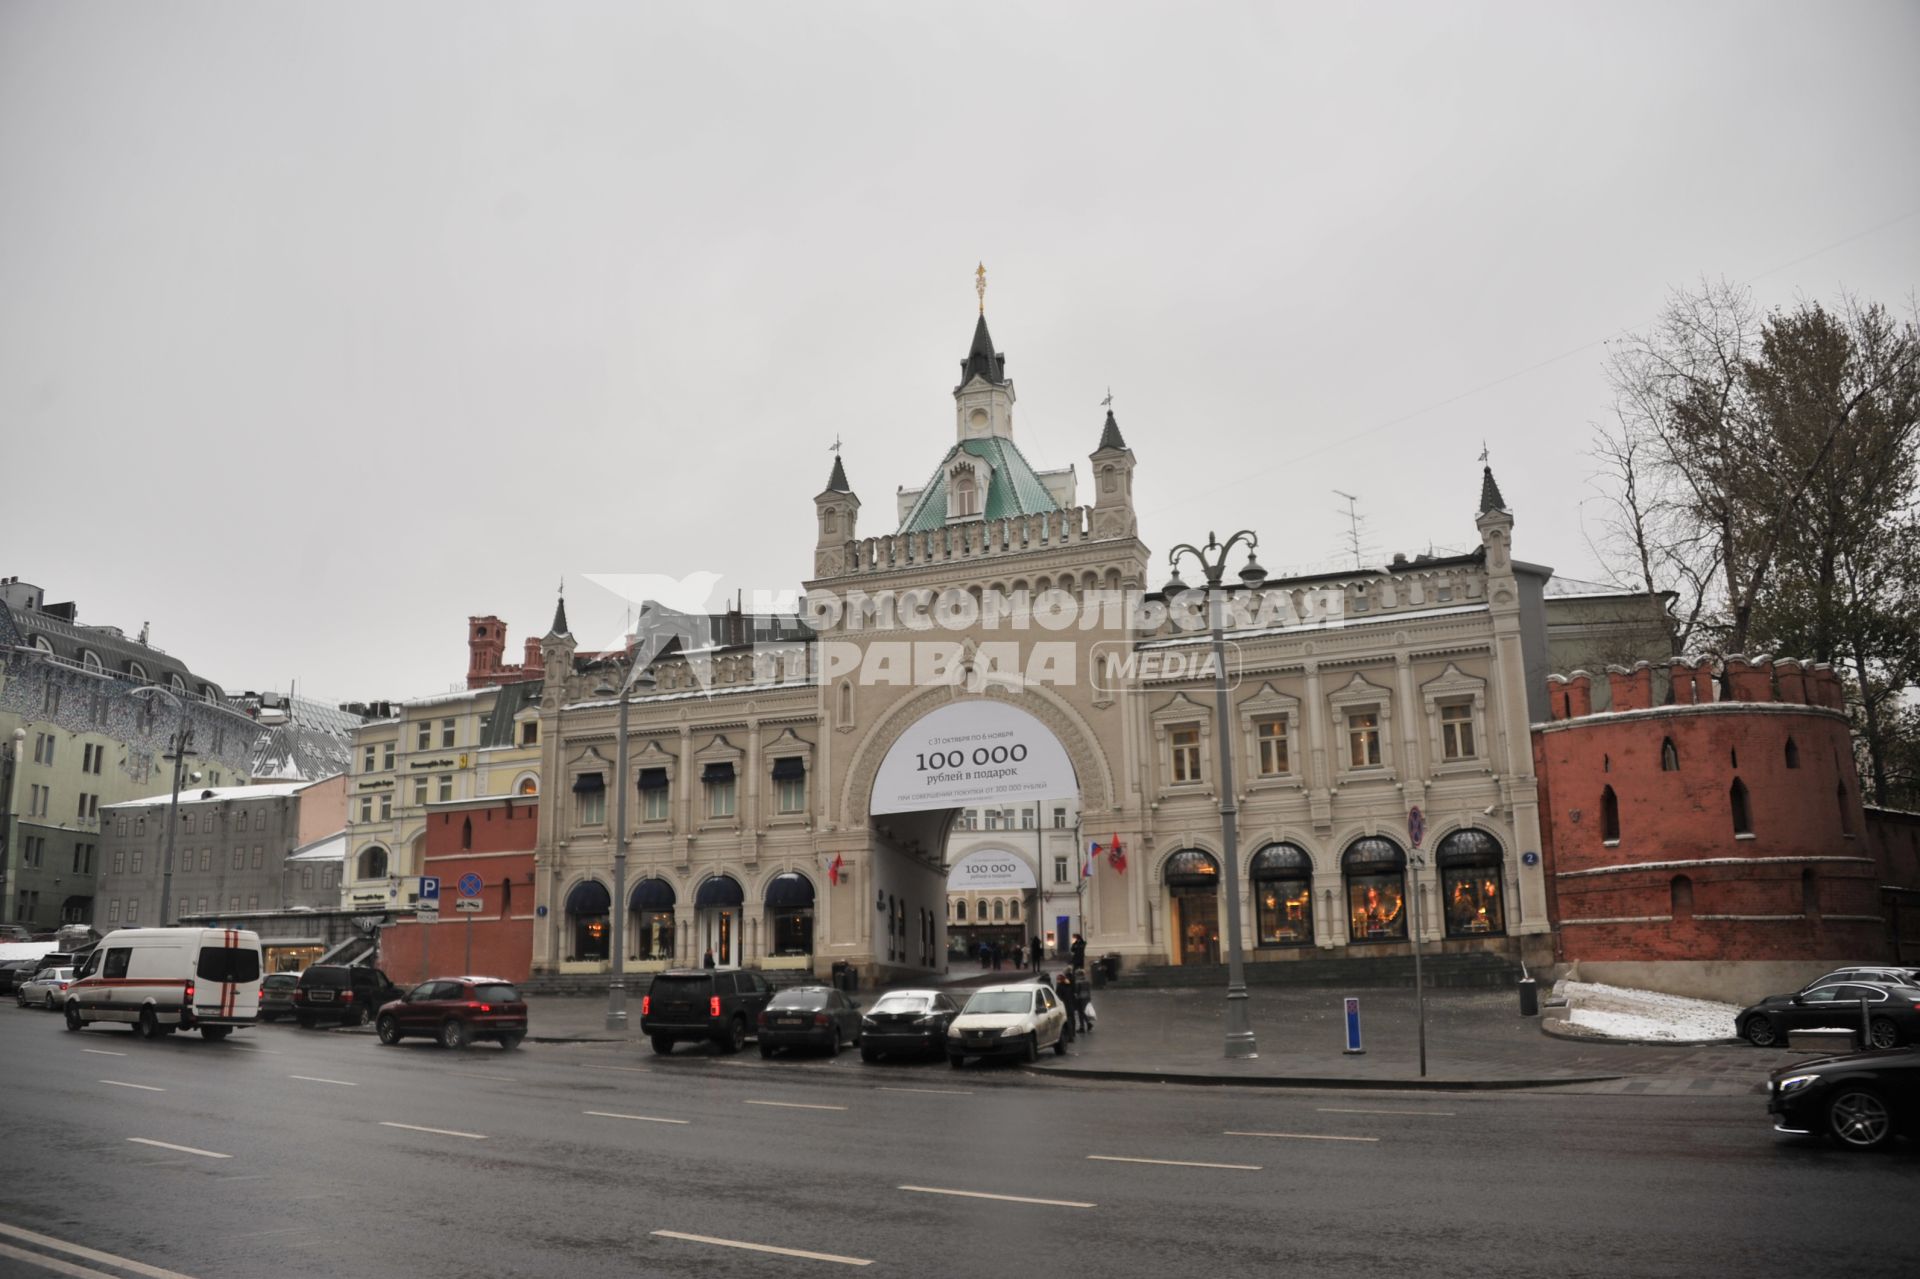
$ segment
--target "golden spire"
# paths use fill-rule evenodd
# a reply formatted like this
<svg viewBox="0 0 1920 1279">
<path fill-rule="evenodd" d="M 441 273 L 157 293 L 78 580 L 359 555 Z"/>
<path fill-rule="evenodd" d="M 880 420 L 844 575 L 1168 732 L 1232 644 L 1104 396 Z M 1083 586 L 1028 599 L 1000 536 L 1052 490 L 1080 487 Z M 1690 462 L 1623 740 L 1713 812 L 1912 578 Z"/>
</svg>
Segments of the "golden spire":
<svg viewBox="0 0 1920 1279">
<path fill-rule="evenodd" d="M 976 291 L 979 297 L 979 312 L 984 315 L 984 295 L 986 288 L 986 271 L 983 262 L 976 267 Z"/>
</svg>

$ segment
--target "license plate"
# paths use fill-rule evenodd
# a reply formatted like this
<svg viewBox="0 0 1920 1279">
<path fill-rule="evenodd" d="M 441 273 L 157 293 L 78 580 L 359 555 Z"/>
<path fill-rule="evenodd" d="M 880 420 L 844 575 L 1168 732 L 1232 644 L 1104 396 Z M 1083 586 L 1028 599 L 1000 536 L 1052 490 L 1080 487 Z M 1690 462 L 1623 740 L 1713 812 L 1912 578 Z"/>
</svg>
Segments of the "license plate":
<svg viewBox="0 0 1920 1279">
<path fill-rule="evenodd" d="M 321 990 L 310 992 L 309 997 L 310 1001 L 315 1002 L 331 1002 L 334 998 L 334 992 Z"/>
<path fill-rule="evenodd" d="M 797 1017 L 787 1017 L 778 1019 L 778 1024 L 785 1026 L 798 1026 L 804 1024 L 805 1019 Z"/>
</svg>

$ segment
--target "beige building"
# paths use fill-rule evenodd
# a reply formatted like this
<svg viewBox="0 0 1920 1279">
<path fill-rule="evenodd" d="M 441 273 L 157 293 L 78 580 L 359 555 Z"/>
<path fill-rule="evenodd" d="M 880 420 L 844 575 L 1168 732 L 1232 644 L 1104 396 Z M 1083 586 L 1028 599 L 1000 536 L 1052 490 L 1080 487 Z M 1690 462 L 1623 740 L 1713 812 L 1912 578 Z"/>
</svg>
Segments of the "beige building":
<svg viewBox="0 0 1920 1279">
<path fill-rule="evenodd" d="M 896 526 L 876 534 L 859 526 L 862 506 L 838 458 L 816 505 L 815 570 L 805 587 L 813 639 L 647 654 L 657 683 L 632 700 L 626 776 L 615 777 L 617 701 L 629 656 L 581 659 L 561 616 L 542 642 L 541 772 L 555 798 L 540 808 L 534 971 L 604 972 L 605 915 L 628 911 L 630 958 L 658 967 L 663 934 L 680 960 L 827 970 L 836 961 L 895 979 L 943 967 L 949 954 L 950 870 L 978 844 L 962 813 L 1034 809 L 1038 828 L 1064 807 L 1077 823 L 1070 840 L 1120 841 L 1121 857 L 1098 856 L 1083 893 L 1075 870 L 1070 927 L 1132 965 L 1212 963 L 1222 959 L 1229 862 L 1237 860 L 1244 939 L 1254 961 L 1406 954 L 1417 907 L 1421 937 L 1439 950 L 1544 955 L 1548 930 L 1529 720 L 1545 718 L 1547 570 L 1512 559 L 1513 519 L 1487 471 L 1477 505 L 1464 485 L 1456 519 L 1474 521 L 1475 550 L 1339 575 L 1271 582 L 1227 623 L 1231 709 L 1217 719 L 1207 638 L 1187 597 L 1154 591 L 1166 569 L 1138 538 L 1131 486 L 1136 460 L 1110 413 L 1090 458 L 1091 502 L 1077 504 L 1072 470 L 1035 471 L 1014 441 L 1014 386 L 981 318 L 954 394 L 954 433 L 926 484 L 896 493 Z M 1022 924 L 1056 925 L 1053 851 L 1036 851 L 1036 896 L 1021 903 Z M 1241 838 L 1232 860 L 1220 843 L 1222 750 L 1231 745 Z M 619 790 L 626 791 L 630 851 L 623 902 L 615 891 L 612 826 Z"/>
</svg>

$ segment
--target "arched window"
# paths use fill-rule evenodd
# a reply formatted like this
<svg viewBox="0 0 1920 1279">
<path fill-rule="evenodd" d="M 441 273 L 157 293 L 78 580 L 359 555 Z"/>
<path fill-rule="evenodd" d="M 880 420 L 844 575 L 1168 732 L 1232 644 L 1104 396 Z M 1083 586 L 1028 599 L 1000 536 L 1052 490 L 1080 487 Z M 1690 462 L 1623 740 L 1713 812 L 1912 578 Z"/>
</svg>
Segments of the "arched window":
<svg viewBox="0 0 1920 1279">
<path fill-rule="evenodd" d="M 519 796 L 534 796 L 538 794 L 538 780 L 536 776 L 529 774 L 518 779 L 515 788 L 515 794 Z"/>
<path fill-rule="evenodd" d="M 1786 739 L 1785 748 L 1785 766 L 1789 769 L 1798 769 L 1800 765 L 1799 749 L 1794 739 L 1790 736 Z"/>
<path fill-rule="evenodd" d="M 389 857 L 388 850 L 377 844 L 366 847 L 359 856 L 356 869 L 356 878 L 362 880 L 383 879 L 389 875 Z"/>
<path fill-rule="evenodd" d="M 1005 917 L 1005 904 L 1003 900 L 996 899 L 993 904 L 993 916 L 996 921 L 1002 921 Z"/>
<path fill-rule="evenodd" d="M 1404 852 L 1391 839 L 1374 836 L 1355 840 L 1342 855 L 1342 869 L 1347 891 L 1350 941 L 1358 942 L 1404 941 L 1408 935 Z"/>
<path fill-rule="evenodd" d="M 1690 922 L 1693 914 L 1694 906 L 1693 883 L 1687 875 L 1677 875 L 1672 880 L 1670 886 L 1671 914 L 1675 922 Z"/>
<path fill-rule="evenodd" d="M 570 960 L 581 961 L 607 960 L 610 954 L 610 931 L 609 922 L 611 896 L 607 888 L 596 880 L 586 880 L 575 886 L 568 895 L 565 905 L 571 943 Z"/>
<path fill-rule="evenodd" d="M 979 514 L 980 506 L 978 486 L 971 468 L 961 467 L 954 470 L 950 477 L 950 496 L 949 517 L 967 517 Z"/>
<path fill-rule="evenodd" d="M 464 818 L 461 837 L 461 849 L 466 850 L 472 850 L 473 826 L 470 816 Z"/>
<path fill-rule="evenodd" d="M 813 954 L 815 893 L 814 884 L 803 875 L 788 871 L 769 880 L 765 894 L 771 954 L 779 956 L 806 956 Z"/>
<path fill-rule="evenodd" d="M 1735 835 L 1748 835 L 1753 833 L 1748 791 L 1743 782 L 1736 777 L 1731 786 L 1729 792 L 1729 800 Z"/>
<path fill-rule="evenodd" d="M 964 923 L 968 920 L 968 905 L 966 899 L 962 898 L 954 901 L 955 918 L 957 922 Z"/>
<path fill-rule="evenodd" d="M 1677 749 L 1671 738 L 1663 738 L 1661 749 L 1661 765 L 1662 771 L 1669 772 L 1679 771 L 1679 761 Z"/>
<path fill-rule="evenodd" d="M 1840 822 L 1843 835 L 1850 836 L 1854 833 L 1851 808 L 1847 789 L 1844 781 L 1836 786 L 1836 797 L 1839 810 Z"/>
<path fill-rule="evenodd" d="M 1204 850 L 1188 848 L 1176 852 L 1163 863 L 1162 877 L 1171 898 L 1170 929 L 1180 964 L 1217 964 L 1220 959 L 1219 863 Z"/>
<path fill-rule="evenodd" d="M 1020 902 L 1016 899 L 1009 901 L 1009 920 L 1013 922 L 1018 922 L 1020 918 Z"/>
<path fill-rule="evenodd" d="M 1620 838 L 1620 822 L 1617 798 L 1611 785 L 1604 787 L 1601 799 L 1601 820 L 1602 836 L 1604 841 L 1617 843 Z"/>
<path fill-rule="evenodd" d="M 1439 844 L 1436 851 L 1447 936 L 1464 938 L 1504 933 L 1504 906 L 1501 888 L 1503 857 L 1499 843 L 1490 833 L 1476 829 L 1464 829 L 1450 833 Z"/>
<path fill-rule="evenodd" d="M 1268 844 L 1253 857 L 1249 870 L 1256 910 L 1256 944 L 1260 946 L 1305 946 L 1313 943 L 1312 897 L 1311 888 L 1312 862 L 1305 850 L 1291 843 Z"/>
<path fill-rule="evenodd" d="M 82 665 L 85 670 L 92 672 L 98 672 L 102 670 L 102 662 L 98 655 L 91 650 L 83 649 L 81 655 Z"/>
<path fill-rule="evenodd" d="M 148 677 L 146 670 L 142 664 L 136 661 L 129 661 L 128 666 L 128 673 L 131 678 L 144 683 Z"/>
<path fill-rule="evenodd" d="M 843 680 L 839 688 L 838 697 L 838 726 L 843 727 L 851 727 L 853 723 L 853 689 L 850 681 Z"/>
</svg>

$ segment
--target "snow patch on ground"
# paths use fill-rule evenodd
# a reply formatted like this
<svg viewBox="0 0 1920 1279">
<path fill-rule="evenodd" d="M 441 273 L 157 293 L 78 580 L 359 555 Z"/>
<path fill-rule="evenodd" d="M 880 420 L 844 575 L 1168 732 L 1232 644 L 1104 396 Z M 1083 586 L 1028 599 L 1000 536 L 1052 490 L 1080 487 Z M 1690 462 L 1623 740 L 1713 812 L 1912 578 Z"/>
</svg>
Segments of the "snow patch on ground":
<svg viewBox="0 0 1920 1279">
<path fill-rule="evenodd" d="M 1687 1041 L 1733 1038 L 1738 1007 L 1730 1004 L 1600 984 L 1562 981 L 1555 991 L 1569 999 L 1569 1023 L 1596 1038 Z"/>
</svg>

